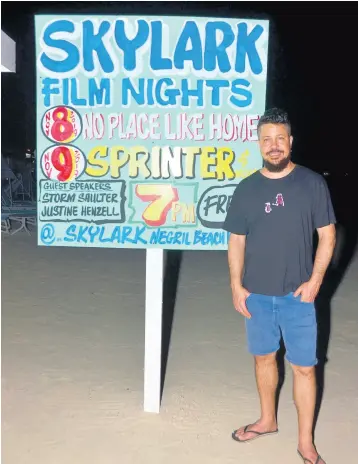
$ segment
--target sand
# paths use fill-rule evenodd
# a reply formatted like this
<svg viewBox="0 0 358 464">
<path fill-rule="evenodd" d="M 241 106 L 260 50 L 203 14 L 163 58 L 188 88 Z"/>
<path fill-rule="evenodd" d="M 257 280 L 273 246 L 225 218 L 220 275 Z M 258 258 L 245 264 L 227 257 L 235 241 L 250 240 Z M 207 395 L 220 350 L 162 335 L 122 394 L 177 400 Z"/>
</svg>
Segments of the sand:
<svg viewBox="0 0 358 464">
<path fill-rule="evenodd" d="M 231 430 L 257 419 L 259 411 L 251 356 L 246 351 L 243 319 L 232 309 L 225 253 L 185 253 L 181 270 L 161 413 L 157 415 L 143 412 L 144 301 L 145 253 L 141 251 L 36 247 L 36 238 L 18 234 L 2 237 L 2 456 L 4 464 L 121 464 L 168 463 L 172 464 L 211 463 L 249 463 L 254 464 L 300 462 L 296 452 L 296 414 L 292 399 L 292 378 L 288 367 L 280 402 L 278 435 L 243 444 L 232 441 Z M 354 259 L 332 302 L 332 329 L 324 397 L 316 434 L 318 448 L 328 463 L 358 462 L 358 326 L 357 303 L 353 302 L 358 295 L 358 259 Z"/>
</svg>

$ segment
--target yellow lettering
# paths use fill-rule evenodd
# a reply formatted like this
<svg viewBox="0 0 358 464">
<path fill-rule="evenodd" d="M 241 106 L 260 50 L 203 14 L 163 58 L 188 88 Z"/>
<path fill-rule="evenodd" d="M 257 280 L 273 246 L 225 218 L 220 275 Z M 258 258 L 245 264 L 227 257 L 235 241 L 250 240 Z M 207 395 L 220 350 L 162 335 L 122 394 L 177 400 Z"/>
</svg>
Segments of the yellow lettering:
<svg viewBox="0 0 358 464">
<path fill-rule="evenodd" d="M 129 159 L 129 155 L 128 151 L 125 151 L 125 148 L 120 146 L 115 146 L 110 149 L 110 169 L 111 177 L 114 178 L 119 178 L 121 175 L 120 171 L 123 166 L 127 163 Z"/>
<path fill-rule="evenodd" d="M 182 211 L 183 223 L 195 223 L 195 209 L 194 204 L 190 204 L 190 205 L 184 203 L 183 205 L 182 203 Z"/>
<path fill-rule="evenodd" d="M 172 221 L 175 222 L 177 221 L 177 215 L 181 209 L 181 203 L 179 202 L 173 202 L 172 205 Z"/>
<path fill-rule="evenodd" d="M 109 169 L 109 165 L 107 160 L 101 159 L 107 156 L 107 146 L 98 146 L 100 147 L 95 147 L 88 153 L 87 158 L 87 166 L 85 171 L 88 176 L 93 177 L 100 177 L 104 176 L 108 173 Z"/>
<path fill-rule="evenodd" d="M 238 162 L 242 164 L 242 166 L 246 166 L 248 162 L 248 158 L 250 154 L 249 150 L 246 149 L 245 151 L 241 153 L 241 154 L 237 159 Z"/>
<path fill-rule="evenodd" d="M 182 152 L 185 156 L 185 172 L 184 176 L 187 178 L 195 178 L 195 166 L 196 156 L 201 154 L 201 152 L 200 148 L 196 147 L 184 147 L 186 148 L 182 148 Z"/>
<path fill-rule="evenodd" d="M 219 148 L 217 154 L 217 179 L 220 180 L 228 179 L 231 180 L 235 178 L 235 173 L 232 168 L 233 163 L 235 158 L 234 152 L 229 148 Z"/>
<path fill-rule="evenodd" d="M 217 162 L 217 158 L 212 158 L 210 155 L 214 154 L 215 156 L 216 152 L 216 148 L 214 147 L 204 147 L 201 152 L 200 161 L 201 178 L 204 179 L 216 179 L 217 177 L 217 173 L 215 169 L 213 173 L 209 170 L 211 166 L 216 166 Z"/>
<path fill-rule="evenodd" d="M 152 150 L 150 159 L 151 163 L 152 178 L 156 179 L 160 179 L 161 177 L 161 167 L 160 163 L 161 147 L 155 146 Z"/>
<path fill-rule="evenodd" d="M 168 213 L 172 206 L 172 204 L 178 201 L 178 192 L 176 188 L 166 184 L 138 184 L 136 187 L 135 192 L 138 198 L 145 202 L 150 202 L 150 203 L 141 216 L 147 225 L 157 227 L 164 225 L 166 221 Z"/>
<path fill-rule="evenodd" d="M 151 173 L 146 164 L 149 159 L 149 154 L 145 148 L 141 146 L 137 146 L 132 148 L 129 153 L 130 158 L 129 165 L 129 176 L 132 178 L 136 178 L 140 176 L 146 179 L 150 177 Z"/>
</svg>

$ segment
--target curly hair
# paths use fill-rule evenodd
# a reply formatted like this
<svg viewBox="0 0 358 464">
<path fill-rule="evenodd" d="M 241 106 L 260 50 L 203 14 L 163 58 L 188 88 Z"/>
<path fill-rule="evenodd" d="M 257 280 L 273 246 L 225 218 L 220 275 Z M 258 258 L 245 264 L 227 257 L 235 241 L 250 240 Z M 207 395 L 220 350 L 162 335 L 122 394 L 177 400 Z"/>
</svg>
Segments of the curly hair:
<svg viewBox="0 0 358 464">
<path fill-rule="evenodd" d="M 288 131 L 291 136 L 291 125 L 287 112 L 278 108 L 272 108 L 265 111 L 265 112 L 260 119 L 258 123 L 257 129 L 258 133 L 260 132 L 260 128 L 265 124 L 282 124 L 286 125 Z"/>
</svg>

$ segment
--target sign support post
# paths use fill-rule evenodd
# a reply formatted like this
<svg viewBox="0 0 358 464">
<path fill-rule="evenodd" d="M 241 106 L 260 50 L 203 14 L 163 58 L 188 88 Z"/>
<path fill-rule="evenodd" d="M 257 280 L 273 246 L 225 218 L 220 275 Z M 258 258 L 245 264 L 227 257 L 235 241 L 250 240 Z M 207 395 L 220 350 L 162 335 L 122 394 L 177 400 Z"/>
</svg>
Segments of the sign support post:
<svg viewBox="0 0 358 464">
<path fill-rule="evenodd" d="M 164 258 L 164 249 L 146 249 L 146 284 L 145 307 L 145 345 L 144 368 L 144 412 L 159 413 L 160 409 L 161 383 L 162 326 L 163 298 Z"/>
</svg>

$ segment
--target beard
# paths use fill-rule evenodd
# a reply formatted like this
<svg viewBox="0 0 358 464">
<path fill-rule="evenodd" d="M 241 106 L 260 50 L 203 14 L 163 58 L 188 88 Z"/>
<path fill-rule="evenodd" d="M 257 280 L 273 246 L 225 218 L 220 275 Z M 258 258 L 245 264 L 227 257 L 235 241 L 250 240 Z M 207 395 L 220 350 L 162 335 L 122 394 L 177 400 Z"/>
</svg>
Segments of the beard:
<svg viewBox="0 0 358 464">
<path fill-rule="evenodd" d="M 291 157 L 289 154 L 286 158 L 284 158 L 277 163 L 271 163 L 270 161 L 266 160 L 263 161 L 264 167 L 270 172 L 278 173 L 279 172 L 283 171 L 288 165 L 290 163 Z"/>
</svg>

